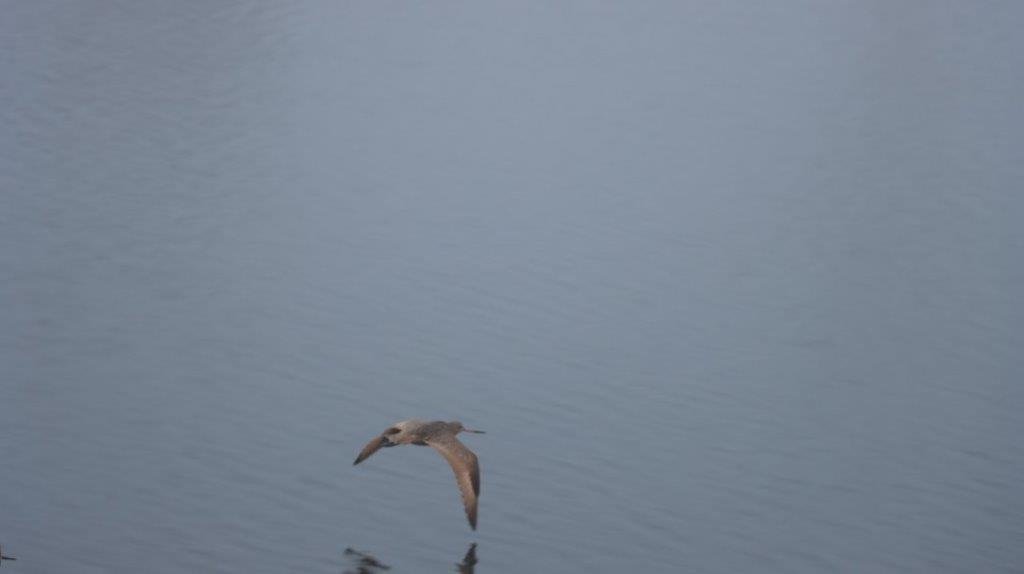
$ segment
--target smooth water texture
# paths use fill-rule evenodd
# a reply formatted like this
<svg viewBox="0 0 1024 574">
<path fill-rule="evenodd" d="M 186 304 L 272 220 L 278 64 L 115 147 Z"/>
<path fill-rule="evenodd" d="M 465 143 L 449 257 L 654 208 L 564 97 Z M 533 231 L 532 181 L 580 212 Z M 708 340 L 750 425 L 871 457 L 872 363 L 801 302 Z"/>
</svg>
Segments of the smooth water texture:
<svg viewBox="0 0 1024 574">
<path fill-rule="evenodd" d="M 296 2 L 96 2 L 38 0 L 4 3 L 0 34 L 0 545 L 19 561 L 3 563 L 4 573 L 314 572 L 453 572 L 475 542 L 476 572 L 1019 572 L 1024 566 L 1024 75 L 1023 4 L 1016 2 Z M 462 439 L 479 454 L 483 470 L 479 530 L 468 529 L 450 470 L 431 448 L 390 448 L 355 468 L 350 464 L 363 444 L 393 422 L 411 417 L 454 420 L 488 431 Z"/>
</svg>

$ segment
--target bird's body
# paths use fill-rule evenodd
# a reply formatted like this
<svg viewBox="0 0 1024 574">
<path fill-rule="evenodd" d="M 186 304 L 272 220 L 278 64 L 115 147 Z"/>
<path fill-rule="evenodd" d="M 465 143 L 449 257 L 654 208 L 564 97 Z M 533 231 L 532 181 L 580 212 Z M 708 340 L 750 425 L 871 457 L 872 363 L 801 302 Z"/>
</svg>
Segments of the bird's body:
<svg viewBox="0 0 1024 574">
<path fill-rule="evenodd" d="M 460 422 L 406 420 L 391 426 L 365 446 L 353 463 L 357 465 L 382 448 L 408 444 L 433 447 L 446 459 L 453 469 L 462 497 L 467 517 L 472 528 L 476 529 L 478 500 L 480 491 L 479 465 L 476 455 L 462 444 L 455 436 L 460 432 L 483 433 L 479 431 L 466 429 Z"/>
</svg>

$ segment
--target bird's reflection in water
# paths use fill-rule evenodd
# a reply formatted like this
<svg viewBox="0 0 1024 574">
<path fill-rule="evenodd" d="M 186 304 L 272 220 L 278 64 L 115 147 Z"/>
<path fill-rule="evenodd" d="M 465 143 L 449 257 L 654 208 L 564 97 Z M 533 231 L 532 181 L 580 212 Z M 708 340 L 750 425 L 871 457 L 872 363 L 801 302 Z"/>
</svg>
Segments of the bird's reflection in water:
<svg viewBox="0 0 1024 574">
<path fill-rule="evenodd" d="M 347 569 L 342 574 L 375 574 L 390 570 L 391 567 L 382 563 L 372 555 L 358 551 L 350 547 L 344 551 L 344 555 L 354 562 L 354 569 Z M 476 556 L 476 543 L 472 543 L 463 558 L 461 562 L 456 564 L 457 570 L 460 574 L 474 574 L 475 565 L 479 562 Z"/>
<path fill-rule="evenodd" d="M 476 543 L 473 543 L 466 553 L 461 563 L 456 564 L 459 574 L 474 574 L 474 567 L 478 561 L 476 557 Z"/>
<path fill-rule="evenodd" d="M 345 570 L 343 574 L 374 574 L 385 571 L 390 570 L 390 566 L 383 564 L 370 554 L 363 553 L 347 547 L 343 554 L 355 562 L 355 570 L 349 569 Z"/>
</svg>

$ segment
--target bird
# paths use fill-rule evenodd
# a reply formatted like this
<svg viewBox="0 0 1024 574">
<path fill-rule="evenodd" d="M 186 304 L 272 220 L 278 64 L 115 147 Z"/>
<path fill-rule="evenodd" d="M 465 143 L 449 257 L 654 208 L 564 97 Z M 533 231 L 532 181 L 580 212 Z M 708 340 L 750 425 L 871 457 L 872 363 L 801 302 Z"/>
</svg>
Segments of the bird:
<svg viewBox="0 0 1024 574">
<path fill-rule="evenodd" d="M 414 419 L 399 422 L 389 427 L 365 446 L 352 464 L 358 465 L 382 448 L 408 444 L 432 447 L 440 453 L 452 467 L 461 495 L 468 521 L 472 529 L 476 531 L 478 501 L 480 494 L 480 482 L 478 457 L 457 439 L 456 435 L 461 432 L 484 434 L 484 431 L 466 429 L 461 422 L 432 421 L 428 422 Z"/>
</svg>

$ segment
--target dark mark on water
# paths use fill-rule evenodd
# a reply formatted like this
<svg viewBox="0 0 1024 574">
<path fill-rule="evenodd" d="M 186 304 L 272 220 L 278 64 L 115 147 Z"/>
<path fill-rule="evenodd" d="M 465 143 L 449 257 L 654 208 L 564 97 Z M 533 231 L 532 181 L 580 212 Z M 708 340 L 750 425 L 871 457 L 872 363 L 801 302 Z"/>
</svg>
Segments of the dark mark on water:
<svg viewBox="0 0 1024 574">
<path fill-rule="evenodd" d="M 353 556 L 356 560 L 356 570 L 346 570 L 343 574 L 373 574 L 383 571 L 390 570 L 390 566 L 381 563 L 376 558 L 369 554 L 357 551 L 349 547 L 344 552 L 344 556 Z"/>
<path fill-rule="evenodd" d="M 465 555 L 462 562 L 457 564 L 456 565 L 460 574 L 474 574 L 475 565 L 478 561 L 476 557 L 476 543 L 472 543 Z"/>
</svg>

